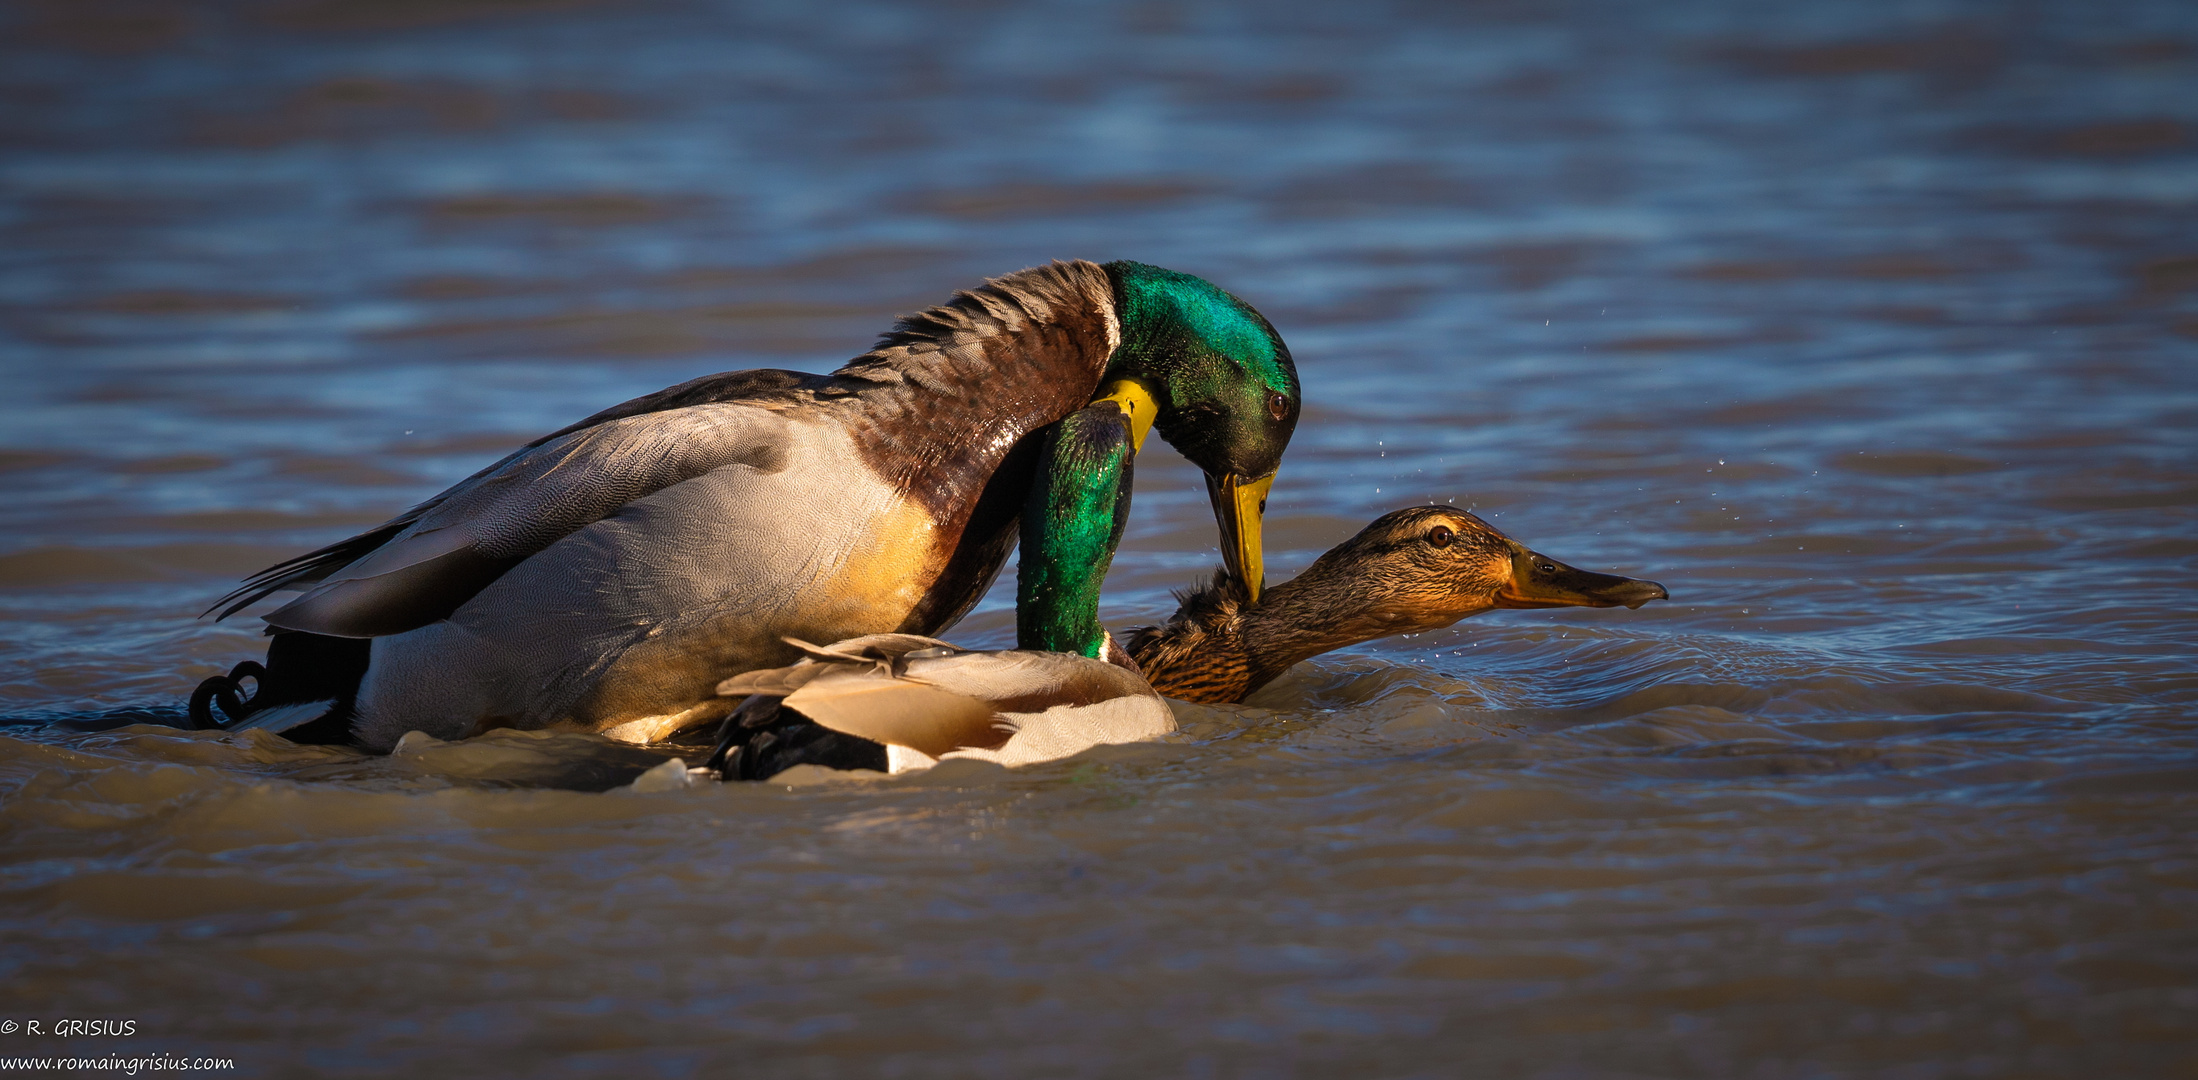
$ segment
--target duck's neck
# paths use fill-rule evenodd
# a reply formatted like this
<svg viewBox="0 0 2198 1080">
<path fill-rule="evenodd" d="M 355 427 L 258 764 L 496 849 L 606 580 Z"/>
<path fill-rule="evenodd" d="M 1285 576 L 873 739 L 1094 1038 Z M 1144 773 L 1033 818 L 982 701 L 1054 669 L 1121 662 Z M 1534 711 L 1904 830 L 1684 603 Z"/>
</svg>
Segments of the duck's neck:
<svg viewBox="0 0 2198 1080">
<path fill-rule="evenodd" d="M 1364 594 L 1364 582 L 1322 560 L 1293 580 L 1268 588 L 1257 605 L 1248 602 L 1242 584 L 1220 572 L 1209 586 L 1184 597 L 1177 613 L 1163 626 L 1142 628 L 1131 637 L 1127 648 L 1157 691 L 1182 700 L 1211 703 L 1234 703 L 1309 657 L 1407 629 Z"/>
<path fill-rule="evenodd" d="M 1397 632 L 1397 625 L 1361 597 L 1342 593 L 1347 582 L 1324 573 L 1319 563 L 1298 577 L 1266 591 L 1260 602 L 1239 613 L 1236 631 L 1254 676 L 1253 690 L 1300 662 L 1320 654 Z"/>
<path fill-rule="evenodd" d="M 1138 434 L 1131 417 L 1113 401 L 1101 400 L 1059 422 L 1047 435 L 1041 451 L 1041 465 L 1021 514 L 1021 556 L 1018 573 L 1017 628 L 1019 648 L 1078 653 L 1093 658 L 1105 658 L 1107 636 L 1098 619 L 1099 592 L 1127 520 Z"/>
</svg>

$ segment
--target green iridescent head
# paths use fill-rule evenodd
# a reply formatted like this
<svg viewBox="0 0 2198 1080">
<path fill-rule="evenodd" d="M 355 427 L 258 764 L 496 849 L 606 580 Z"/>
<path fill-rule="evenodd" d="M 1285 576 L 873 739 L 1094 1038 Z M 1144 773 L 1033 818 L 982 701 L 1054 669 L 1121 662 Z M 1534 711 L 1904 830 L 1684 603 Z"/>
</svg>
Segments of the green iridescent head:
<svg viewBox="0 0 2198 1080">
<path fill-rule="evenodd" d="M 1104 265 L 1113 283 L 1122 339 L 1110 361 L 1107 379 L 1135 379 L 1153 395 L 1158 409 L 1154 427 L 1164 440 L 1204 471 L 1223 541 L 1224 559 L 1256 598 L 1263 585 L 1260 519 L 1267 491 L 1300 414 L 1300 388 L 1290 351 L 1268 321 L 1250 305 L 1201 278 L 1135 262 L 1119 261 Z"/>
<path fill-rule="evenodd" d="M 1110 365 L 1109 377 L 1139 377 L 1154 391 L 1160 410 L 1154 427 L 1165 440 L 1208 473 L 1260 477 L 1275 472 L 1298 418 L 1300 389 L 1294 363 L 1285 343 L 1257 309 L 1203 279 L 1140 263 L 1121 261 L 1104 265 L 1115 287 L 1122 339 Z"/>
</svg>

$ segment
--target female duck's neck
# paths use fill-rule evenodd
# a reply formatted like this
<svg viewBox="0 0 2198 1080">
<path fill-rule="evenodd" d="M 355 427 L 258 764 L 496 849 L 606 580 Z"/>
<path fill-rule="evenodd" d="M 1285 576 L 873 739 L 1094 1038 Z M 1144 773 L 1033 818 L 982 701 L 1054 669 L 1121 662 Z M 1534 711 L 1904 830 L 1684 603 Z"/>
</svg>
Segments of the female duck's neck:
<svg viewBox="0 0 2198 1080">
<path fill-rule="evenodd" d="M 1323 653 L 1385 635 L 1385 621 L 1365 607 L 1362 598 L 1335 597 L 1319 577 L 1311 572 L 1267 590 L 1258 604 L 1241 609 L 1233 629 L 1252 670 L 1255 687 L 1269 681 L 1297 663 Z"/>
<path fill-rule="evenodd" d="M 1193 701 L 1236 702 L 1296 664 L 1321 653 L 1393 632 L 1371 613 L 1364 595 L 1343 595 L 1347 583 L 1328 584 L 1318 563 L 1297 579 L 1269 588 L 1256 606 L 1246 602 L 1241 584 L 1219 574 L 1211 585 L 1185 597 L 1176 615 L 1164 626 L 1141 629 L 1129 642 L 1130 651 L 1160 692 Z"/>
</svg>

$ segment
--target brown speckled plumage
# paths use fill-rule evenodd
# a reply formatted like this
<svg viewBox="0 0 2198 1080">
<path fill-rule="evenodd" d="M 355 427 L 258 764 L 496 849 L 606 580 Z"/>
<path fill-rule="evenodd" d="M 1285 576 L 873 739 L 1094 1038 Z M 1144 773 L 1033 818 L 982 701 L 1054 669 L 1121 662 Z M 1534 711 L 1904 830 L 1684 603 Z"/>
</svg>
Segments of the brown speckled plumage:
<svg viewBox="0 0 2198 1080">
<path fill-rule="evenodd" d="M 1246 605 L 1245 587 L 1224 569 L 1216 568 L 1209 585 L 1178 596 L 1179 609 L 1164 625 L 1138 627 L 1131 630 L 1126 649 L 1154 687 L 1166 696 L 1194 702 L 1237 702 L 1255 688 L 1251 658 L 1245 652 L 1241 616 Z"/>
</svg>

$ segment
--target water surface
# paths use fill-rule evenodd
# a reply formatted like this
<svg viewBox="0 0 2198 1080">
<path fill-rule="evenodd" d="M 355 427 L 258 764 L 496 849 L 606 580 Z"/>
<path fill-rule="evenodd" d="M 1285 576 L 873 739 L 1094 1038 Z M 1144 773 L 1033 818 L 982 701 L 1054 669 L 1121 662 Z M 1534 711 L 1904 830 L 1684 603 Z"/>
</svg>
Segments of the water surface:
<svg viewBox="0 0 2198 1080">
<path fill-rule="evenodd" d="M 24 4 L 0 12 L 0 492 L 0 922 L 0 1016 L 136 1018 L 132 1039 L 0 1039 L 0 1053 L 215 1053 L 258 1075 L 1956 1076 L 2169 1075 L 2198 1069 L 2198 678 L 2190 613 L 2198 551 L 2198 15 L 2186 4 L 1634 5 L 595 4 L 507 3 Z M 1278 580 L 1389 508 L 1452 500 L 1560 559 L 1664 582 L 1675 599 L 1636 611 L 1506 612 L 1313 660 L 1240 707 L 1182 709 L 1185 737 L 1013 772 L 966 764 L 892 781 L 609 792 L 663 757 L 572 736 L 505 735 L 388 758 L 114 720 L 168 718 L 196 682 L 261 648 L 254 623 L 193 621 L 243 573 L 373 524 L 540 433 L 622 399 L 716 369 L 836 366 L 904 312 L 987 276 L 1055 257 L 1134 258 L 1204 275 L 1259 305 L 1295 349 L 1308 405 L 1269 509 L 1269 572 Z M 1114 628 L 1157 620 L 1217 559 L 1197 472 L 1155 442 L 1103 612 Z M 1011 587 L 949 634 L 977 647 L 1012 641 Z"/>
</svg>

